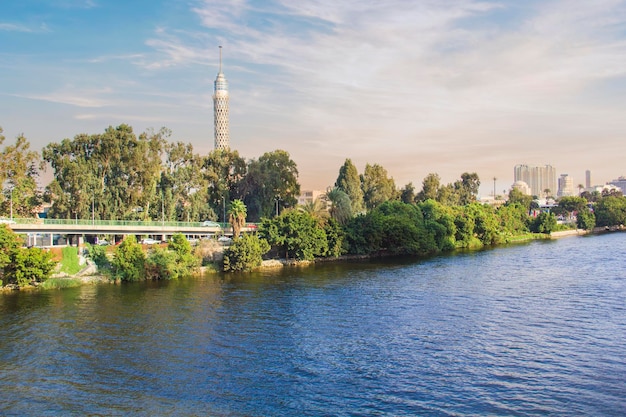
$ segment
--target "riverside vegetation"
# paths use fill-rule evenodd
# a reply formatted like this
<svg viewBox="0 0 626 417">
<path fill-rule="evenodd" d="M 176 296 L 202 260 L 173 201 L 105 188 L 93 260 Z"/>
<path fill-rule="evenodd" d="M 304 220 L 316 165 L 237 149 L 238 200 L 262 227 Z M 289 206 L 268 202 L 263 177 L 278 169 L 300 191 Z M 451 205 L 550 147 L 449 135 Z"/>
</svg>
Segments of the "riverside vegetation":
<svg viewBox="0 0 626 417">
<path fill-rule="evenodd" d="M 410 183 L 399 189 L 382 166 L 367 164 L 361 175 L 349 158 L 341 167 L 335 184 L 323 198 L 300 207 L 296 204 L 300 189 L 297 167 L 284 150 L 269 152 L 247 163 L 234 151 L 215 150 L 205 157 L 195 154 L 190 144 L 166 142 L 170 132 L 166 129 L 135 136 L 130 126 L 107 127 L 104 134 L 82 135 L 45 146 L 42 160 L 37 153 L 29 150 L 28 141 L 22 136 L 0 153 L 0 176 L 3 186 L 0 215 L 7 215 L 10 200 L 13 209 L 22 216 L 33 216 L 42 200 L 51 203 L 49 216 L 55 218 L 94 218 L 132 220 L 217 220 L 221 211 L 224 222 L 227 207 L 235 241 L 223 252 L 223 259 L 217 266 L 213 258 L 192 247 L 183 235 L 174 235 L 167 246 L 144 250 L 134 236 L 129 236 L 109 254 L 103 246 L 88 246 L 89 256 L 111 278 L 126 281 L 146 279 L 174 279 L 190 273 L 202 264 L 226 271 L 246 271 L 258 267 L 263 259 L 274 258 L 309 261 L 318 258 L 336 258 L 343 255 L 379 256 L 384 255 L 426 256 L 458 249 L 477 248 L 544 236 L 567 226 L 589 230 L 596 226 L 613 226 L 626 224 L 626 198 L 619 194 L 582 194 L 578 197 L 562 197 L 551 211 L 539 211 L 534 199 L 513 188 L 504 204 L 497 208 L 476 202 L 480 181 L 477 173 L 463 173 L 460 179 L 450 184 L 441 184 L 439 176 L 433 173 L 424 178 L 420 192 Z M 28 283 L 46 281 L 55 266 L 44 250 L 25 248 L 5 225 L 0 232 L 0 278 L 6 284 L 24 285 Z M 42 195 L 36 188 L 37 165 L 48 162 L 54 170 L 54 178 Z M 257 232 L 239 236 L 246 221 L 260 221 Z M 574 220 L 571 226 L 557 224 L 557 216 Z"/>
</svg>

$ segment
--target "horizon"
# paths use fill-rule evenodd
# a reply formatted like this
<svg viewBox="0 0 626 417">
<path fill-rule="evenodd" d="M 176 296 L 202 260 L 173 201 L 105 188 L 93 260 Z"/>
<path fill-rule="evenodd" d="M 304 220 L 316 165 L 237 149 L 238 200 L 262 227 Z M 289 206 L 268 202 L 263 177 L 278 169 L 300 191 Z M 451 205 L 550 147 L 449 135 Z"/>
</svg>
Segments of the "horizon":
<svg viewBox="0 0 626 417">
<path fill-rule="evenodd" d="M 411 181 L 419 192 L 424 176 L 436 172 L 444 184 L 456 181 L 463 172 L 476 172 L 481 179 L 481 195 L 491 195 L 496 176 L 496 192 L 511 189 L 514 165 L 553 165 L 558 175 L 570 174 L 576 184 L 585 182 L 585 170 L 591 170 L 592 184 L 603 184 L 626 174 L 623 170 L 624 94 L 626 90 L 626 2 L 622 0 L 578 1 L 528 1 L 520 5 L 513 1 L 453 0 L 439 2 L 391 0 L 382 4 L 363 5 L 359 2 L 285 2 L 174 0 L 144 1 L 53 0 L 45 4 L 32 0 L 0 3 L 0 122 L 8 145 L 22 132 L 35 150 L 81 133 L 100 134 L 109 126 L 130 125 L 136 134 L 165 126 L 174 132 L 169 140 L 191 143 L 195 152 L 204 156 L 213 150 L 213 83 L 219 67 L 219 45 L 223 46 L 222 68 L 230 87 L 230 145 L 249 161 L 278 148 L 288 152 L 297 165 L 302 190 L 323 190 L 333 185 L 346 158 L 350 158 L 361 174 L 367 162 L 384 167 L 399 189 Z"/>
</svg>

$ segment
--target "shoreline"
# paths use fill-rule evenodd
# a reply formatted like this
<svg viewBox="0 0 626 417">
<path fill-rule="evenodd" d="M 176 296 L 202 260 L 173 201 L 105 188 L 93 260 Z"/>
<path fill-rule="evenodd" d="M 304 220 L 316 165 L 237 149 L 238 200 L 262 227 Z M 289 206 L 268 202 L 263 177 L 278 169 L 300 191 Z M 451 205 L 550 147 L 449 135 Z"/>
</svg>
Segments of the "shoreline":
<svg viewBox="0 0 626 417">
<path fill-rule="evenodd" d="M 255 271 L 271 270 L 280 268 L 291 267 L 304 267 L 312 265 L 316 263 L 335 262 L 358 260 L 364 260 L 383 257 L 393 257 L 394 255 L 381 253 L 373 255 L 342 255 L 338 257 L 328 258 L 317 258 L 313 260 L 275 259 L 263 260 L 261 265 Z M 65 274 L 52 275 L 49 279 L 62 280 L 66 279 L 69 280 L 79 281 L 81 285 L 87 285 L 103 283 L 114 284 L 119 284 L 119 279 L 112 279 L 106 275 L 98 273 L 95 265 L 89 263 L 86 267 L 77 274 L 72 276 Z M 547 239 L 557 239 L 574 236 L 599 235 L 607 233 L 620 232 L 626 231 L 626 227 L 621 225 L 612 227 L 597 227 L 591 230 L 575 229 L 553 232 L 546 236 Z M 14 285 L 6 285 L 0 288 L 0 293 L 24 290 L 39 290 L 42 284 L 21 287 Z M 223 271 L 219 271 L 210 266 L 200 266 L 197 272 L 191 275 L 204 275 L 209 273 L 216 274 L 223 274 Z M 534 237 L 529 237 L 506 243 L 508 244 L 525 243 L 537 239 Z M 502 244 L 492 247 L 496 248 Z"/>
</svg>

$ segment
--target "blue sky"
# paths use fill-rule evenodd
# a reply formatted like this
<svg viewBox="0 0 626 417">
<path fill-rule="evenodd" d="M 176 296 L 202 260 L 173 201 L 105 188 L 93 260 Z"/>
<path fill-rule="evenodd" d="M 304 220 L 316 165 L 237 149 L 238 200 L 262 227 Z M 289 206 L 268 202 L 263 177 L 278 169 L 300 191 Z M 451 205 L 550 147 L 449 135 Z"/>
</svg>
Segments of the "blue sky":
<svg viewBox="0 0 626 417">
<path fill-rule="evenodd" d="M 172 140 L 192 143 L 196 152 L 206 154 L 213 149 L 212 88 L 218 68 L 219 45 L 223 45 L 223 70 L 230 85 L 231 147 L 250 160 L 269 150 L 286 149 L 298 165 L 302 188 L 323 189 L 333 184 L 346 157 L 352 159 L 361 173 L 366 163 L 384 165 L 399 187 L 411 182 L 420 190 L 423 178 L 430 172 L 438 173 L 444 182 L 455 181 L 464 171 L 477 172 L 483 181 L 482 194 L 492 192 L 494 175 L 499 193 L 512 185 L 514 164 L 553 165 L 558 172 L 573 175 L 575 184 L 584 183 L 584 170 L 591 169 L 593 183 L 603 183 L 626 173 L 624 166 L 626 123 L 626 0 L 589 0 L 496 1 L 474 0 L 299 1 L 121 0 L 4 0 L 0 2 L 0 123 L 9 144 L 22 132 L 36 149 L 80 133 L 101 133 L 108 125 L 131 124 L 137 133 L 166 126 L 173 131 Z"/>
</svg>

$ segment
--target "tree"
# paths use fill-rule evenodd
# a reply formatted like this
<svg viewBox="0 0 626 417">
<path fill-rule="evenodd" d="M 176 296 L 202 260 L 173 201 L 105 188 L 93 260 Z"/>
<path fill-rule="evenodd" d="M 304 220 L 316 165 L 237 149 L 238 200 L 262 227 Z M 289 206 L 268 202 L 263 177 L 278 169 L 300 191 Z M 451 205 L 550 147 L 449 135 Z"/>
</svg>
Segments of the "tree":
<svg viewBox="0 0 626 417">
<path fill-rule="evenodd" d="M 276 202 L 283 208 L 296 207 L 297 199 L 300 194 L 300 186 L 297 180 L 298 176 L 297 166 L 285 150 L 277 150 L 263 154 L 259 159 L 250 161 L 247 174 L 240 184 L 238 194 L 247 207 L 249 216 L 252 221 L 257 221 L 262 217 L 270 217 L 274 211 Z"/>
<path fill-rule="evenodd" d="M 234 198 L 243 198 L 239 191 L 242 182 L 246 175 L 247 170 L 247 166 L 244 158 L 240 157 L 237 151 L 233 151 L 226 149 L 216 149 L 205 158 L 204 163 L 205 177 L 208 183 L 208 201 L 214 212 L 221 214 L 222 222 L 227 222 L 224 211 L 224 204 Z"/>
<path fill-rule="evenodd" d="M 82 134 L 75 136 L 73 140 L 64 139 L 59 143 L 51 143 L 42 150 L 43 159 L 51 165 L 54 171 L 54 178 L 46 190 L 46 199 L 53 203 L 48 215 L 54 218 L 90 218 L 90 214 L 99 219 L 142 219 L 155 211 L 150 208 L 155 206 L 161 207 L 163 201 L 157 190 L 158 176 L 162 169 L 161 159 L 164 149 L 165 138 L 171 133 L 163 127 L 158 133 L 148 132 L 137 137 L 130 126 L 123 124 L 115 128 L 110 126 L 101 134 Z"/>
<path fill-rule="evenodd" d="M 415 188 L 412 183 L 413 182 L 410 182 L 404 186 L 400 191 L 400 200 L 405 203 L 409 204 L 413 204 L 415 201 L 416 196 L 415 193 Z"/>
<path fill-rule="evenodd" d="M 357 169 L 350 159 L 346 159 L 339 171 L 338 177 L 335 183 L 335 188 L 344 192 L 349 198 L 351 206 L 351 213 L 356 214 L 362 213 L 365 211 L 363 191 L 361 185 L 361 181 Z"/>
<path fill-rule="evenodd" d="M 509 193 L 508 199 L 506 205 L 520 205 L 525 208 L 527 214 L 530 210 L 532 201 L 533 201 L 532 196 L 524 194 L 523 192 L 516 188 L 512 188 Z"/>
<path fill-rule="evenodd" d="M 335 220 L 341 225 L 345 225 L 349 220 L 352 216 L 352 208 L 350 200 L 347 194 L 342 190 L 336 187 L 326 193 L 331 205 L 329 212 L 331 217 Z"/>
<path fill-rule="evenodd" d="M 393 179 L 388 177 L 387 171 L 381 166 L 377 164 L 371 165 L 367 163 L 361 179 L 365 205 L 368 210 L 370 210 L 378 206 L 384 202 L 394 199 L 396 194 L 395 184 Z"/>
<path fill-rule="evenodd" d="M 298 210 L 303 211 L 309 214 L 313 217 L 320 220 L 328 218 L 330 214 L 326 206 L 326 198 L 322 198 L 318 197 L 313 201 L 308 201 L 298 206 Z"/>
<path fill-rule="evenodd" d="M 626 197 L 608 196 L 600 199 L 594 206 L 594 212 L 597 226 L 606 227 L 621 225 L 626 224 Z"/>
<path fill-rule="evenodd" d="M 4 224 L 0 224 L 0 286 L 4 284 L 16 284 L 20 286 L 28 285 L 32 282 L 42 282 L 48 278 L 52 272 L 56 264 L 52 259 L 51 253 L 40 248 L 25 248 L 21 247 L 22 243 L 20 237 Z"/>
<path fill-rule="evenodd" d="M 295 210 L 287 210 L 277 217 L 270 219 L 264 219 L 257 234 L 280 252 L 284 253 L 285 258 L 294 258 L 298 260 L 312 260 L 317 256 L 324 256 L 328 251 L 328 241 L 323 227 L 317 220 L 307 213 Z"/>
<path fill-rule="evenodd" d="M 440 186 L 440 179 L 439 175 L 434 173 L 429 173 L 424 179 L 422 183 L 422 190 L 417 194 L 416 199 L 418 201 L 425 201 L 429 199 L 437 200 Z"/>
<path fill-rule="evenodd" d="M 586 206 L 578 212 L 577 215 L 577 228 L 587 230 L 591 230 L 595 227 L 596 219 L 594 213 Z"/>
<path fill-rule="evenodd" d="M 247 214 L 247 210 L 245 204 L 240 200 L 235 200 L 231 202 L 231 207 L 229 211 L 229 221 L 232 227 L 233 231 L 233 238 L 236 240 L 239 236 L 241 230 L 245 224 Z"/>
<path fill-rule="evenodd" d="M 234 241 L 232 245 L 225 250 L 223 261 L 223 271 L 249 271 L 262 265 L 262 256 L 269 251 L 270 246 L 265 239 L 260 239 L 256 236 L 250 235 L 245 235 Z"/>
<path fill-rule="evenodd" d="M 115 250 L 112 262 L 113 270 L 114 274 L 123 281 L 137 281 L 145 278 L 145 256 L 134 235 L 128 235 L 120 245 Z"/>
<path fill-rule="evenodd" d="M 0 153 L 0 184 L 3 188 L 0 197 L 0 214 L 4 216 L 35 217 L 42 200 L 42 196 L 38 189 L 37 182 L 40 159 L 38 152 L 30 150 L 30 143 L 21 133 L 16 139 L 15 145 L 6 146 Z M 0 136 L 0 145 L 4 140 L 4 136 Z"/>
<path fill-rule="evenodd" d="M 476 197 L 478 194 L 480 183 L 479 176 L 475 173 L 466 173 L 461 174 L 461 180 L 455 182 L 454 187 L 455 191 L 458 196 L 458 201 L 460 205 L 466 205 L 476 201 Z"/>
<path fill-rule="evenodd" d="M 549 234 L 556 229 L 557 223 L 556 217 L 553 213 L 547 212 L 542 212 L 531 222 L 530 227 L 531 232 Z"/>
</svg>

